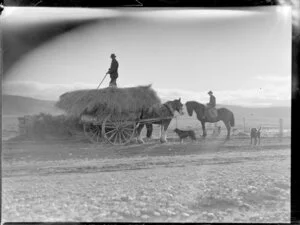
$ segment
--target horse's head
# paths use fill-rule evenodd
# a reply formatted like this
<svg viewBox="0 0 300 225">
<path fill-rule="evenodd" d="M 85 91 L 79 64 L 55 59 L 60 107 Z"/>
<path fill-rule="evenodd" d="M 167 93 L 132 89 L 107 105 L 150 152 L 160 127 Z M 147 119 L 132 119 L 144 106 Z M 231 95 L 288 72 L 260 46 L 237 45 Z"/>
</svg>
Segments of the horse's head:
<svg viewBox="0 0 300 225">
<path fill-rule="evenodd" d="M 185 103 L 187 111 L 189 116 L 192 116 L 193 114 L 193 108 L 191 104 L 191 102 L 187 102 Z"/>
<path fill-rule="evenodd" d="M 173 109 L 179 113 L 181 115 L 183 115 L 183 104 L 181 102 L 181 98 L 177 99 L 173 101 L 172 100 L 172 105 Z"/>
</svg>

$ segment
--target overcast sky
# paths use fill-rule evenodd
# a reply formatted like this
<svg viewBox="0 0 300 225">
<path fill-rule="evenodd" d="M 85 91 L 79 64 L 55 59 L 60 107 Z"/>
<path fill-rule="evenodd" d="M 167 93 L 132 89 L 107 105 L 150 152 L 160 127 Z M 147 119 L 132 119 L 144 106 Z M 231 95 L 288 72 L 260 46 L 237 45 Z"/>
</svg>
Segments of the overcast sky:
<svg viewBox="0 0 300 225">
<path fill-rule="evenodd" d="M 3 93 L 55 100 L 64 92 L 77 89 L 96 88 L 110 66 L 110 54 L 115 53 L 119 62 L 119 78 L 117 82 L 119 87 L 125 87 L 151 84 L 162 98 L 170 100 L 182 96 L 183 101 L 194 100 L 201 102 L 207 102 L 209 98 L 207 92 L 212 89 L 217 99 L 217 103 L 253 106 L 290 105 L 291 93 L 291 13 L 289 7 L 274 6 L 262 8 L 208 9 L 165 9 L 161 10 L 145 9 L 101 9 L 97 10 L 81 9 L 61 11 L 54 8 L 39 8 L 31 9 L 31 14 L 24 14 L 16 8 L 12 8 L 6 12 L 3 22 L 4 26 L 19 26 L 27 21 L 39 23 L 49 20 L 71 17 L 77 18 L 82 15 L 99 17 L 98 22 L 64 33 L 36 48 L 24 56 L 7 71 L 3 85 Z M 101 87 L 108 87 L 108 77 Z"/>
</svg>

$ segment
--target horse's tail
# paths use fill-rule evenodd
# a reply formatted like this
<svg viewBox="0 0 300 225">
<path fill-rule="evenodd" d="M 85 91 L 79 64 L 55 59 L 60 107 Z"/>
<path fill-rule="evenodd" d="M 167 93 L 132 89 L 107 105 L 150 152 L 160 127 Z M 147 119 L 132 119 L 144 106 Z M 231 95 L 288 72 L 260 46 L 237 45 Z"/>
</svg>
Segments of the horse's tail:
<svg viewBox="0 0 300 225">
<path fill-rule="evenodd" d="M 234 115 L 235 114 L 231 113 L 230 124 L 233 128 L 235 126 L 235 122 Z"/>
</svg>

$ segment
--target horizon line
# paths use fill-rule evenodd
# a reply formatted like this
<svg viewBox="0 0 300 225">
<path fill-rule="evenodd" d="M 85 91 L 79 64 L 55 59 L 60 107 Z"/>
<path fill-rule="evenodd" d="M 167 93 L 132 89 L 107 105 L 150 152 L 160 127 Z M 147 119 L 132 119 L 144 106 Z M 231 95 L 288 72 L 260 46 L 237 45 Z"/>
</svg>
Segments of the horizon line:
<svg viewBox="0 0 300 225">
<path fill-rule="evenodd" d="M 252 108 L 276 108 L 280 107 L 291 108 L 291 102 L 290 100 L 290 105 L 254 105 L 256 104 L 252 105 L 247 104 L 247 105 L 234 104 L 218 103 L 217 102 L 216 106 L 231 106 L 235 107 Z M 44 101 L 56 102 L 59 100 L 49 99 L 45 99 L 36 97 L 20 95 L 12 94 L 2 93 L 2 99 L 4 95 L 5 96 L 11 96 L 27 98 L 35 100 Z M 191 101 L 195 101 L 198 102 L 202 104 L 206 104 L 195 100 L 189 100 L 185 102 Z M 167 99 L 159 97 L 163 101 L 168 101 Z"/>
</svg>

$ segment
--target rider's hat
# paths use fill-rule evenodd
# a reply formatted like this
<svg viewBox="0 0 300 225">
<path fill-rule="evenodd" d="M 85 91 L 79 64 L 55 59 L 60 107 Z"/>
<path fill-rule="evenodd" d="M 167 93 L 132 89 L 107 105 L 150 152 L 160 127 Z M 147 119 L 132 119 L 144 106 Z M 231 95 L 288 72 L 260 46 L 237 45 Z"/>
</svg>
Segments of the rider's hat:
<svg viewBox="0 0 300 225">
<path fill-rule="evenodd" d="M 209 91 L 208 94 L 213 94 L 213 92 L 211 91 Z"/>
<path fill-rule="evenodd" d="M 113 53 L 112 52 L 111 57 L 115 57 L 117 56 Z"/>
</svg>

